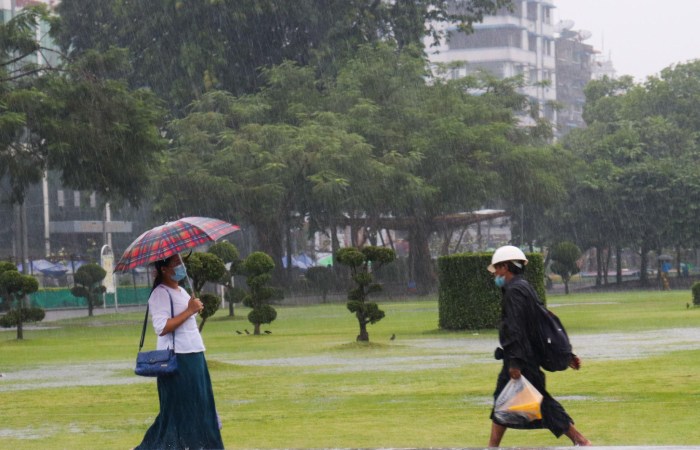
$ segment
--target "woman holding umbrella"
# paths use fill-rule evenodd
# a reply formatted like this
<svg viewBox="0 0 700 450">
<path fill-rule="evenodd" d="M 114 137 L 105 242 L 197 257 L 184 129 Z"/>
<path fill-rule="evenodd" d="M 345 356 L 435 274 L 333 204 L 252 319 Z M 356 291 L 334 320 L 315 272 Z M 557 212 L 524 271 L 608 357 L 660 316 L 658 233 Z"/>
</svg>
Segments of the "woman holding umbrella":
<svg viewBox="0 0 700 450">
<path fill-rule="evenodd" d="M 192 297 L 178 283 L 186 277 L 186 269 L 179 254 L 154 262 L 156 273 L 152 291 L 148 301 L 153 327 L 158 336 L 157 349 L 172 348 L 173 342 L 179 367 L 174 375 L 158 377 L 157 381 L 160 409 L 158 416 L 146 433 L 142 442 L 136 449 L 224 449 L 222 441 L 209 372 L 204 355 L 205 347 L 195 317 L 204 307 L 199 299 Z"/>
</svg>

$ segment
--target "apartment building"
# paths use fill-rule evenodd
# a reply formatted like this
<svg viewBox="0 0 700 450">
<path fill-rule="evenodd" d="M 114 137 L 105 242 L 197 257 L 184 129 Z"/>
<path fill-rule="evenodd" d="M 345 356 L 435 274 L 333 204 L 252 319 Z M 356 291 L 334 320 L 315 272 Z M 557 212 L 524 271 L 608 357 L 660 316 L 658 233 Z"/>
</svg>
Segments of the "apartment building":
<svg viewBox="0 0 700 450">
<path fill-rule="evenodd" d="M 451 63 L 447 76 L 453 78 L 463 77 L 477 70 L 486 70 L 498 77 L 509 77 L 522 76 L 525 84 L 522 92 L 539 105 L 540 115 L 555 124 L 557 120 L 557 112 L 555 106 L 557 80 L 555 50 L 556 31 L 553 21 L 554 4 L 547 0 L 514 0 L 512 9 L 503 8 L 495 15 L 485 17 L 482 23 L 474 24 L 474 33 L 468 34 L 460 31 L 455 27 L 448 26 L 443 40 L 435 47 L 430 47 L 428 51 L 430 60 L 433 65 Z M 456 13 L 463 5 L 463 1 L 453 0 L 450 7 Z"/>
</svg>

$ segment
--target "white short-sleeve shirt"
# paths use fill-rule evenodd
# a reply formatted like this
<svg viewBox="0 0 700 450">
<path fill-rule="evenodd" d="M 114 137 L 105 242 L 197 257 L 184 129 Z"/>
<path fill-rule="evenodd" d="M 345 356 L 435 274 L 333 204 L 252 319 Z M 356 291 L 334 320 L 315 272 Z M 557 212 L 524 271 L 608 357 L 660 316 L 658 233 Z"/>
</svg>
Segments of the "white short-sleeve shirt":
<svg viewBox="0 0 700 450">
<path fill-rule="evenodd" d="M 191 296 L 181 286 L 174 290 L 162 284 L 153 290 L 148 301 L 153 327 L 157 337 L 157 350 L 172 348 L 173 344 L 172 333 L 160 336 L 168 319 L 171 318 L 171 310 L 169 293 L 173 301 L 173 316 L 176 316 L 186 310 Z M 196 315 L 192 315 L 175 330 L 175 353 L 192 353 L 206 351 L 196 320 Z"/>
</svg>

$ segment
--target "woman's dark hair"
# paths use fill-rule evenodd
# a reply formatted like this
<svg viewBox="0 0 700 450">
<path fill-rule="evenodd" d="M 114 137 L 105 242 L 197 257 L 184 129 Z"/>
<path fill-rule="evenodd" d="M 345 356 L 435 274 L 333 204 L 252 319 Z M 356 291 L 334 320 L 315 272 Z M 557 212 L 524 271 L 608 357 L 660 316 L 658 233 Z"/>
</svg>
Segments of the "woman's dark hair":
<svg viewBox="0 0 700 450">
<path fill-rule="evenodd" d="M 522 265 L 522 267 L 519 267 L 512 262 L 514 261 L 507 261 L 507 263 L 508 271 L 512 273 L 514 275 L 522 275 L 524 272 L 524 266 L 521 261 L 518 263 Z"/>
<path fill-rule="evenodd" d="M 154 280 L 151 292 L 159 285 L 163 282 L 163 274 L 162 272 L 163 268 L 168 266 L 173 256 L 172 256 L 163 260 L 159 260 L 154 263 L 154 266 L 156 270 L 156 274 Z"/>
</svg>

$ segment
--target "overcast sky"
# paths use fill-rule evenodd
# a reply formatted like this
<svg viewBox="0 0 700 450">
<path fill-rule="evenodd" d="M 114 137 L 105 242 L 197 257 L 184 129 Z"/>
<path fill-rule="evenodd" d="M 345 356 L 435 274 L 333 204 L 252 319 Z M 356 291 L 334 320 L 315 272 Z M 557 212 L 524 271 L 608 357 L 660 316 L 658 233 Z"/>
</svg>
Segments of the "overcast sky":
<svg viewBox="0 0 700 450">
<path fill-rule="evenodd" d="M 637 81 L 644 81 L 647 76 L 659 74 L 660 70 L 672 64 L 700 58 L 700 0 L 553 0 L 557 8 L 554 11 L 555 23 L 561 20 L 569 19 L 575 21 L 574 30 L 588 30 L 594 35 L 585 42 L 612 58 L 617 75 L 633 75 Z"/>
</svg>

